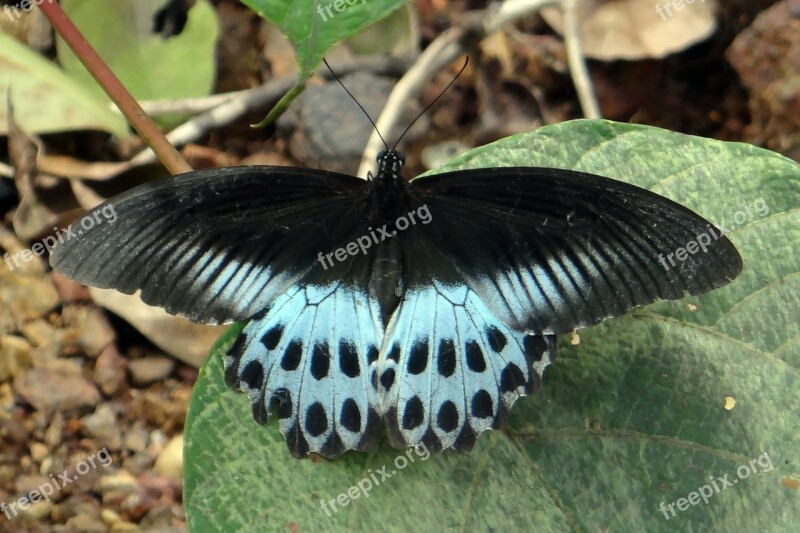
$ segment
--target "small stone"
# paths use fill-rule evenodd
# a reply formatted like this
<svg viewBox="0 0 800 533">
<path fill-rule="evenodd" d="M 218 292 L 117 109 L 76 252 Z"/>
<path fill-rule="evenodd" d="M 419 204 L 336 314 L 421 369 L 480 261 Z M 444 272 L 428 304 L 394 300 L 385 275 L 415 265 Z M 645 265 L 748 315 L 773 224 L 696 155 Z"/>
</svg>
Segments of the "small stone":
<svg viewBox="0 0 800 533">
<path fill-rule="evenodd" d="M 68 531 L 79 531 L 82 533 L 105 533 L 108 529 L 99 518 L 83 514 L 79 514 L 67 520 L 65 525 Z"/>
<path fill-rule="evenodd" d="M 50 424 L 46 431 L 45 430 L 44 440 L 46 444 L 53 448 L 60 444 L 61 444 L 64 432 L 65 421 L 63 415 L 57 411 L 53 416 Z"/>
<path fill-rule="evenodd" d="M 98 489 L 102 496 L 112 492 L 123 493 L 130 493 L 135 491 L 138 485 L 137 479 L 127 471 L 123 469 L 102 477 L 98 484 Z"/>
<path fill-rule="evenodd" d="M 88 436 L 115 450 L 120 449 L 122 438 L 116 415 L 108 404 L 101 404 L 93 414 L 85 416 L 81 420 L 81 430 Z"/>
<path fill-rule="evenodd" d="M 31 443 L 29 448 L 31 457 L 35 462 L 40 462 L 47 456 L 49 451 L 47 446 L 41 443 L 34 442 Z"/>
<path fill-rule="evenodd" d="M 59 304 L 58 295 L 49 277 L 45 276 L 16 273 L 5 278 L 11 282 L 0 284 L 0 299 L 10 310 L 17 323 L 22 323 L 44 316 Z"/>
<path fill-rule="evenodd" d="M 27 371 L 15 380 L 14 386 L 18 394 L 26 401 L 39 411 L 49 412 L 58 411 L 65 412 L 76 409 L 94 406 L 100 401 L 100 395 L 95 386 L 87 381 L 81 375 L 67 375 L 60 365 L 56 368 L 35 368 Z"/>
<path fill-rule="evenodd" d="M 110 527 L 121 522 L 122 520 L 119 514 L 111 509 L 105 508 L 101 510 L 100 517 L 104 524 Z"/>
<path fill-rule="evenodd" d="M 89 357 L 96 357 L 109 345 L 117 338 L 114 330 L 103 313 L 97 308 L 91 307 L 85 309 L 85 315 L 81 317 L 81 326 L 79 331 L 78 342 L 80 346 Z"/>
<path fill-rule="evenodd" d="M 133 382 L 138 385 L 144 385 L 162 380 L 171 374 L 175 366 L 175 362 L 169 358 L 161 356 L 146 356 L 142 358 L 134 360 L 129 362 L 128 366 Z"/>
<path fill-rule="evenodd" d="M 136 453 L 144 451 L 147 447 L 148 441 L 148 431 L 143 427 L 141 423 L 137 421 L 126 433 L 124 437 L 123 448 Z"/>
<path fill-rule="evenodd" d="M 183 466 L 183 435 L 177 435 L 170 440 L 161 452 L 156 459 L 153 470 L 157 473 L 180 480 Z"/>
<path fill-rule="evenodd" d="M 11 381 L 32 366 L 32 347 L 24 338 L 12 335 L 4 335 L 0 337 L 0 381 Z"/>
<path fill-rule="evenodd" d="M 97 358 L 95 365 L 93 379 L 105 395 L 112 396 L 119 392 L 122 386 L 126 381 L 126 375 L 125 371 L 127 364 L 125 359 L 119 353 L 118 349 L 112 343 L 105 347 Z"/>
<path fill-rule="evenodd" d="M 52 344 L 58 342 L 58 330 L 52 326 L 49 322 L 41 318 L 38 318 L 22 325 L 21 330 L 27 339 L 35 346 L 41 346 L 47 344 Z"/>
<path fill-rule="evenodd" d="M 148 452 L 139 452 L 127 457 L 123 461 L 123 467 L 136 475 L 141 475 L 147 473 L 152 468 L 156 458 Z"/>
<path fill-rule="evenodd" d="M 49 482 L 49 478 L 41 475 L 19 475 L 14 482 L 14 486 L 16 493 L 24 495 L 30 493 L 30 491 L 36 490 L 43 485 Z"/>
<path fill-rule="evenodd" d="M 49 516 L 53 507 L 52 503 L 45 501 L 38 501 L 28 505 L 27 509 L 19 509 L 18 517 L 28 521 L 40 521 Z"/>
</svg>

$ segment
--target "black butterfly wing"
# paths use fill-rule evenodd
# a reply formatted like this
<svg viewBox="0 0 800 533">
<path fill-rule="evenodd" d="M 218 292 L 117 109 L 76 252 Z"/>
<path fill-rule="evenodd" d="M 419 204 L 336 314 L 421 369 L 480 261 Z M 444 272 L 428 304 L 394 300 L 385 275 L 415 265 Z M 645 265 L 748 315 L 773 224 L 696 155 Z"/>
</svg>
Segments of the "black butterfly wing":
<svg viewBox="0 0 800 533">
<path fill-rule="evenodd" d="M 371 246 L 367 253 L 348 254 L 346 260 L 320 262 L 319 257 L 368 233 L 367 182 L 354 177 L 319 171 L 277 167 L 237 167 L 194 172 L 139 187 L 114 198 L 87 214 L 81 221 L 109 218 L 111 205 L 116 220 L 98 224 L 55 249 L 50 262 L 64 274 L 81 282 L 131 293 L 141 288 L 143 300 L 197 321 L 210 322 L 251 319 L 224 356 L 226 383 L 248 394 L 256 421 L 265 424 L 273 401 L 278 404 L 279 427 L 292 453 L 300 458 L 313 451 L 332 458 L 350 449 L 373 448 L 381 426 L 376 391 L 369 381 L 369 364 L 377 358 L 384 328 L 375 294 L 373 273 L 381 274 L 384 249 Z"/>
<path fill-rule="evenodd" d="M 77 281 L 130 294 L 140 289 L 143 301 L 199 322 L 214 323 L 246 319 L 268 307 L 275 298 L 301 279 L 317 264 L 318 253 L 328 251 L 362 219 L 366 203 L 365 182 L 355 177 L 329 172 L 280 167 L 258 167 L 254 166 L 202 170 L 142 185 L 124 193 L 95 208 L 74 225 L 76 235 L 56 247 L 51 255 L 51 264 L 65 275 Z"/>
<path fill-rule="evenodd" d="M 445 253 L 448 261 L 493 313 L 512 329 L 538 335 L 558 334 L 589 325 L 659 299 L 679 299 L 687 293 L 700 294 L 722 286 L 734 279 L 742 269 L 741 259 L 733 244 L 706 220 L 685 207 L 649 191 L 611 179 L 570 170 L 518 167 L 469 170 L 417 178 L 410 183 L 411 191 L 428 205 L 432 218 L 426 233 Z M 690 243 L 704 242 L 704 250 L 695 244 L 695 254 L 675 254 Z"/>
</svg>

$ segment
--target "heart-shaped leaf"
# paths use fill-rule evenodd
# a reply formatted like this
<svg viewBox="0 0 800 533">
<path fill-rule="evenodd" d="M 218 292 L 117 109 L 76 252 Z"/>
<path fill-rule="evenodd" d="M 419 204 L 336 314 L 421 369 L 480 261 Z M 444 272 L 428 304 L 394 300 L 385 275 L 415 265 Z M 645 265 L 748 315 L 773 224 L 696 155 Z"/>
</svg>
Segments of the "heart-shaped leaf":
<svg viewBox="0 0 800 533">
<path fill-rule="evenodd" d="M 279 27 L 295 49 L 299 69 L 297 85 L 281 99 L 260 125 L 266 125 L 276 118 L 300 93 L 304 84 L 327 52 L 333 45 L 355 34 L 365 27 L 385 17 L 407 2 L 403 0 L 316 0 L 312 2 L 297 2 L 293 0 L 241 0 L 245 4 L 269 22 Z"/>
<path fill-rule="evenodd" d="M 184 492 L 188 522 L 192 530 L 298 530 L 619 531 L 716 530 L 789 531 L 800 522 L 798 413 L 800 409 L 800 258 L 793 247 L 800 239 L 800 166 L 776 154 L 745 144 L 727 143 L 673 133 L 651 127 L 599 121 L 573 121 L 512 137 L 466 153 L 438 171 L 490 166 L 548 166 L 583 170 L 634 183 L 672 198 L 727 229 L 743 257 L 744 271 L 735 282 L 708 295 L 655 304 L 580 332 L 580 344 L 571 346 L 569 336 L 561 339 L 560 357 L 545 371 L 542 390 L 514 405 L 508 431 L 483 434 L 471 454 L 446 453 L 434 456 L 384 447 L 372 454 L 350 453 L 335 461 L 292 459 L 274 422 L 263 428 L 253 422 L 247 397 L 227 390 L 223 383 L 219 348 L 201 371 L 187 415 Z M 231 343 L 241 324 L 226 332 L 218 347 Z"/>
<path fill-rule="evenodd" d="M 215 11 L 207 0 L 198 0 L 188 12 L 185 26 L 179 34 L 166 37 L 153 31 L 156 13 L 164 4 L 163 0 L 118 0 L 114 2 L 103 0 L 62 0 L 63 9 L 85 37 L 132 95 L 139 100 L 184 98 L 208 95 L 212 88 L 216 71 L 214 52 L 219 31 Z M 62 39 L 57 38 L 58 57 L 65 70 L 104 100 L 110 100 Z"/>
</svg>

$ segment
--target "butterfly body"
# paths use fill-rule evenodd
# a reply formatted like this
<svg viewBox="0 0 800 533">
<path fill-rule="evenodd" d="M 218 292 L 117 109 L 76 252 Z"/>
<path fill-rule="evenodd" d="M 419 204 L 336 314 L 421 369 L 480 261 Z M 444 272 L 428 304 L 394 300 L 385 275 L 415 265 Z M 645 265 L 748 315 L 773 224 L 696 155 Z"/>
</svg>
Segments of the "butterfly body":
<svg viewBox="0 0 800 533">
<path fill-rule="evenodd" d="M 109 201 L 119 216 L 116 224 L 101 226 L 55 250 L 50 262 L 75 280 L 130 293 L 140 288 L 144 301 L 201 322 L 250 320 L 224 356 L 226 383 L 248 394 L 256 421 L 264 423 L 272 410 L 294 456 L 315 452 L 328 457 L 373 448 L 385 426 L 392 447 L 425 444 L 431 450 L 470 450 L 481 432 L 501 425 L 516 399 L 535 390 L 556 352 L 555 336 L 623 313 L 637 305 L 705 292 L 732 281 L 741 269 L 741 260 L 731 242 L 721 235 L 702 257 L 698 255 L 672 269 L 662 269 L 658 259 L 712 226 L 703 218 L 680 205 L 645 190 L 599 176 L 561 169 L 511 167 L 460 171 L 404 180 L 401 175 L 402 155 L 388 150 L 379 157 L 377 172 L 369 181 L 329 172 L 277 167 L 237 167 L 194 172 L 137 188 Z"/>
</svg>

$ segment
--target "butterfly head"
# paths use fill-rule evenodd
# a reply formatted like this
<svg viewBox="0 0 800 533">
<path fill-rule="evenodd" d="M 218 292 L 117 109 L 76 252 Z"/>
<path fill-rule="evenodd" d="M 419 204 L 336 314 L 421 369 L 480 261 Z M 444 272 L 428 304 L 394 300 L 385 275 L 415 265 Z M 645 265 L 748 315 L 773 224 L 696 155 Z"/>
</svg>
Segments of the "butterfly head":
<svg viewBox="0 0 800 533">
<path fill-rule="evenodd" d="M 379 153 L 377 157 L 377 173 L 376 175 L 378 179 L 383 179 L 387 181 L 402 179 L 401 172 L 402 167 L 405 163 L 405 156 L 400 152 L 393 150 L 384 150 Z"/>
</svg>

